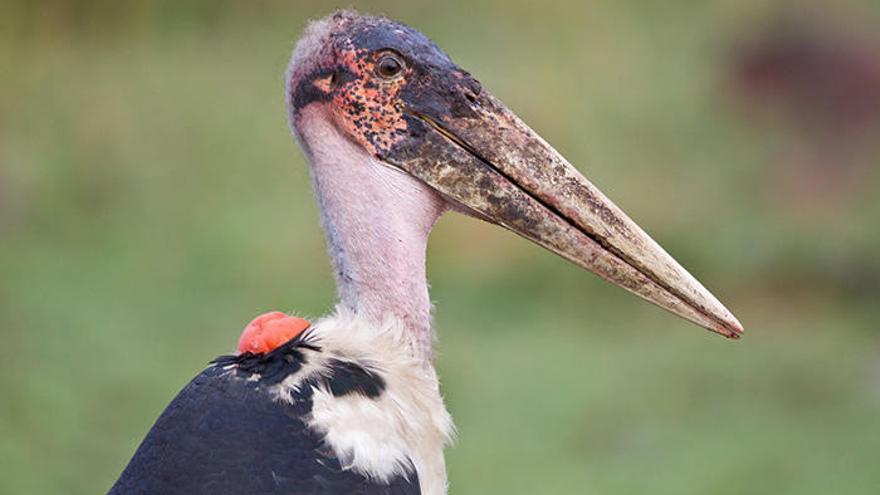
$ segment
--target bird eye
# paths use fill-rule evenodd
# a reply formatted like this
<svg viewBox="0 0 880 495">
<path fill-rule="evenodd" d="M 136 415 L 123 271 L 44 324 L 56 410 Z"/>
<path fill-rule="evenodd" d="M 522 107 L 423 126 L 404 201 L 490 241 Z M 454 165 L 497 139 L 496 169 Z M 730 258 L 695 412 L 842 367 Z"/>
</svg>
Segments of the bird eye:
<svg viewBox="0 0 880 495">
<path fill-rule="evenodd" d="M 376 66 L 376 73 L 381 77 L 387 79 L 393 78 L 401 73 L 404 67 L 403 62 L 398 56 L 389 53 L 382 56 L 379 60 Z"/>
</svg>

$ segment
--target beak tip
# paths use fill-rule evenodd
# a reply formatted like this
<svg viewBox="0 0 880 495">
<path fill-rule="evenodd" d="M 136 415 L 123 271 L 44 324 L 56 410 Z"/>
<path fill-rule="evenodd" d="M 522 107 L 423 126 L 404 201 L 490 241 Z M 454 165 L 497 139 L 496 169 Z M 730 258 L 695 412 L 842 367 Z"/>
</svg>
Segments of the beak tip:
<svg viewBox="0 0 880 495">
<path fill-rule="evenodd" d="M 724 336 L 730 340 L 739 340 L 742 338 L 742 334 L 740 333 L 731 333 L 727 335 Z"/>
<path fill-rule="evenodd" d="M 736 318 L 731 316 L 731 318 L 718 328 L 712 329 L 730 340 L 739 340 L 744 334 L 745 330 L 741 323 Z"/>
</svg>

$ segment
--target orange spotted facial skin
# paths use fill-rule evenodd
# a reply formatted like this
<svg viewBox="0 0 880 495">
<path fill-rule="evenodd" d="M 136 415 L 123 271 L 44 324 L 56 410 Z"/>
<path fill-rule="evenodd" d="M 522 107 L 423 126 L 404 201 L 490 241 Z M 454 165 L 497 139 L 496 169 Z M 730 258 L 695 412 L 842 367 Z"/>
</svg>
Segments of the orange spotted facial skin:
<svg viewBox="0 0 880 495">
<path fill-rule="evenodd" d="M 425 134 L 425 126 L 416 115 L 421 114 L 435 115 L 441 121 L 446 116 L 459 116 L 463 113 L 473 114 L 471 107 L 481 90 L 479 83 L 451 61 L 447 55 L 422 34 L 409 27 L 381 17 L 362 17 L 342 11 L 333 16 L 334 29 L 307 61 L 302 61 L 289 76 L 289 95 L 291 118 L 295 122 L 302 109 L 316 103 L 336 126 L 373 156 L 385 159 L 397 149 L 408 147 L 407 139 Z M 393 72 L 383 71 L 382 62 L 390 58 L 398 64 Z"/>
<path fill-rule="evenodd" d="M 408 133 L 403 104 L 399 96 L 402 88 L 406 83 L 406 78 L 409 68 L 404 67 L 400 75 L 386 80 L 377 75 L 377 65 L 383 56 L 390 55 L 382 51 L 374 53 L 365 50 L 350 50 L 344 52 L 340 58 L 345 67 L 354 77 L 341 83 L 331 76 L 331 85 L 338 84 L 333 93 L 332 108 L 337 124 L 356 140 L 369 152 L 375 156 L 379 156 L 404 139 Z"/>
<path fill-rule="evenodd" d="M 289 84 L 292 116 L 295 120 L 301 108 L 314 103 L 321 104 L 324 111 L 337 127 L 374 156 L 381 157 L 409 134 L 401 92 L 413 74 L 413 69 L 407 62 L 406 57 L 386 45 L 404 44 L 415 32 L 390 21 L 382 23 L 369 23 L 352 29 L 348 24 L 356 20 L 347 18 L 343 12 L 338 19 L 341 29 L 331 37 L 312 62 L 315 68 L 308 74 L 292 74 Z M 399 62 L 399 74 L 380 74 L 379 65 L 388 56 Z M 362 23 L 366 19 L 356 19 Z"/>
</svg>

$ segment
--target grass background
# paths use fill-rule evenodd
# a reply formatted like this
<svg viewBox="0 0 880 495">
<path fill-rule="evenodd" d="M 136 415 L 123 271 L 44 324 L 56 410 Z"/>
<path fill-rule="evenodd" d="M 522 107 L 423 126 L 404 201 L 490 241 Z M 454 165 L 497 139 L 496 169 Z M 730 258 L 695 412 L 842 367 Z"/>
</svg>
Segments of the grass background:
<svg viewBox="0 0 880 495">
<path fill-rule="evenodd" d="M 441 220 L 430 245 L 429 271 L 440 339 L 437 363 L 461 439 L 447 451 L 452 493 L 867 494 L 880 491 L 880 256 L 878 148 L 869 146 L 849 161 L 863 164 L 842 195 L 797 195 L 780 177 L 811 174 L 809 167 L 778 170 L 808 144 L 790 117 L 754 117 L 748 101 L 730 95 L 731 46 L 758 33 L 768 20 L 803 11 L 803 3 L 668 1 L 511 2 L 498 0 L 433 2 L 351 2 L 360 10 L 388 15 L 421 29 L 559 149 L 724 301 L 746 326 L 749 335 L 738 344 L 719 339 L 601 282 L 507 232 L 455 215 Z M 334 292 L 305 164 L 286 127 L 282 77 L 289 53 L 305 22 L 332 10 L 325 1 L 30 2 L 2 0 L 0 9 L 0 492 L 9 494 L 100 493 L 108 489 L 153 421 L 175 393 L 213 357 L 233 349 L 242 326 L 257 313 L 277 309 L 318 316 L 333 306 Z M 831 15 L 817 10 L 817 23 L 834 17 L 876 33 L 877 2 L 846 2 Z"/>
</svg>

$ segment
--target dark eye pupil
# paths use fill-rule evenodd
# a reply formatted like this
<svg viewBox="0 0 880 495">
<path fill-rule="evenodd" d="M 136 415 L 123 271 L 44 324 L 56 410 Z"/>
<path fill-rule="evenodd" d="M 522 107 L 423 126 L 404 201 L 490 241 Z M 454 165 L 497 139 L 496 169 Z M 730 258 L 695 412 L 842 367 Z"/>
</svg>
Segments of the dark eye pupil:
<svg viewBox="0 0 880 495">
<path fill-rule="evenodd" d="M 385 77 L 390 77 L 395 75 L 399 73 L 402 68 L 400 62 L 394 58 L 390 57 L 386 57 L 379 61 L 379 74 Z"/>
</svg>

